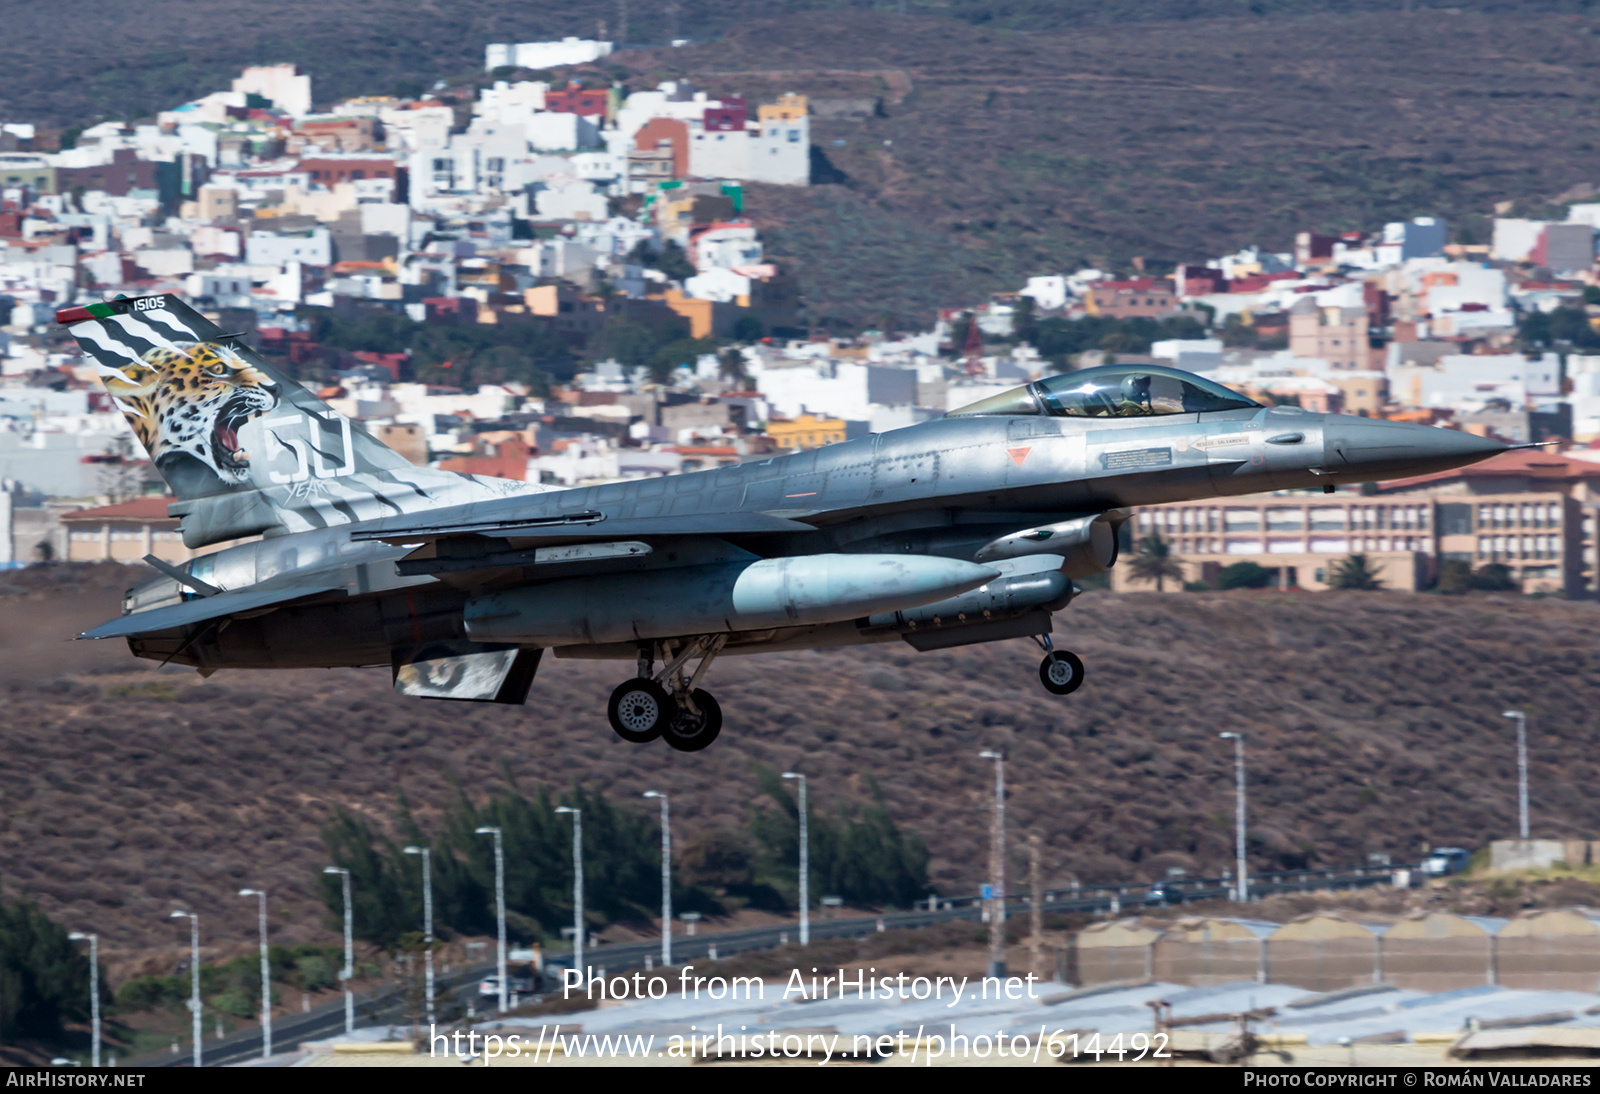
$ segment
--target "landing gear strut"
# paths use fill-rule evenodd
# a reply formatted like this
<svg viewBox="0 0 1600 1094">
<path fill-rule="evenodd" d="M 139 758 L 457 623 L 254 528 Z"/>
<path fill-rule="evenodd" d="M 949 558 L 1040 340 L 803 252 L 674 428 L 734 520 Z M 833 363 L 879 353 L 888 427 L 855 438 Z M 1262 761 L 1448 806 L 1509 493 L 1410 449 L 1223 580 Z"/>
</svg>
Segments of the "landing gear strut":
<svg viewBox="0 0 1600 1094">
<path fill-rule="evenodd" d="M 727 641 L 727 635 L 703 636 L 677 644 L 671 640 L 640 649 L 637 676 L 614 689 L 607 711 L 611 726 L 620 737 L 633 743 L 646 743 L 661 736 L 676 751 L 693 752 L 707 748 L 721 732 L 722 718 L 719 704 L 709 693 L 695 686 Z M 692 675 L 685 673 L 686 664 L 697 655 L 701 660 Z M 657 655 L 664 663 L 660 672 L 652 672 Z"/>
<path fill-rule="evenodd" d="M 1034 642 L 1047 652 L 1039 667 L 1040 681 L 1049 692 L 1059 695 L 1071 694 L 1082 685 L 1086 670 L 1080 658 L 1072 652 L 1054 649 L 1050 635 L 1036 637 Z"/>
</svg>

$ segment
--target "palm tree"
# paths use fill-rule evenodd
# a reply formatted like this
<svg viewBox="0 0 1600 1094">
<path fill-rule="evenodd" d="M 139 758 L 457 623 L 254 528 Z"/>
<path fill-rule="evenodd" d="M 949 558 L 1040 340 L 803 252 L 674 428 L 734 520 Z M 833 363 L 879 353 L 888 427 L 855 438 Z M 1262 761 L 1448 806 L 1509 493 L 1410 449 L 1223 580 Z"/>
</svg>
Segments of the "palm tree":
<svg viewBox="0 0 1600 1094">
<path fill-rule="evenodd" d="M 1136 580 L 1155 582 L 1157 592 L 1164 592 L 1164 580 L 1168 578 L 1181 582 L 1183 575 L 1183 568 L 1172 550 L 1172 544 L 1157 532 L 1153 532 L 1137 541 L 1134 554 L 1127 564 Z"/>
<path fill-rule="evenodd" d="M 1375 590 L 1383 587 L 1383 582 L 1366 555 L 1358 553 L 1351 555 L 1346 559 L 1333 565 L 1331 569 L 1328 583 L 1331 588 L 1359 590 Z"/>
</svg>

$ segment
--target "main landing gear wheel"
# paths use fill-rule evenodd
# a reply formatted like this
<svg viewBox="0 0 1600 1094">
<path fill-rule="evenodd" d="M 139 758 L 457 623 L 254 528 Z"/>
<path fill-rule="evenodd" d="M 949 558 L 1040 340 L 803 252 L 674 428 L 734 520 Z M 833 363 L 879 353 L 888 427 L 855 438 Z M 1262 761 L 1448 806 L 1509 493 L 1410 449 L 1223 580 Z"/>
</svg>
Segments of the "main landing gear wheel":
<svg viewBox="0 0 1600 1094">
<path fill-rule="evenodd" d="M 1070 694 L 1078 689 L 1084 680 L 1085 670 L 1082 661 L 1073 653 L 1060 650 L 1053 650 L 1045 656 L 1040 665 L 1039 674 L 1043 686 L 1052 693 L 1060 695 Z"/>
<path fill-rule="evenodd" d="M 678 714 L 677 704 L 662 687 L 649 678 L 636 678 L 625 681 L 613 691 L 608 706 L 608 716 L 611 726 L 618 736 L 632 743 L 647 743 L 662 735 Z"/>
<path fill-rule="evenodd" d="M 686 705 L 678 706 L 674 718 L 663 728 L 661 735 L 670 747 L 679 752 L 697 752 L 709 746 L 718 736 L 722 727 L 722 714 L 718 703 L 711 694 L 701 689 L 695 689 L 689 696 L 697 713 L 692 715 Z"/>
</svg>

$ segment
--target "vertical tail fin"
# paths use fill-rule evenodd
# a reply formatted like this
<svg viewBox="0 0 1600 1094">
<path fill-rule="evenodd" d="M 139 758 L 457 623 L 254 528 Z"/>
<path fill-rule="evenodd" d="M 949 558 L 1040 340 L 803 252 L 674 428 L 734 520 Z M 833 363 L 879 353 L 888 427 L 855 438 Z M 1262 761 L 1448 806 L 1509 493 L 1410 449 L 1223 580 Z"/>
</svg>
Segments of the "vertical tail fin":
<svg viewBox="0 0 1600 1094">
<path fill-rule="evenodd" d="M 403 458 L 352 425 L 320 399 L 270 366 L 259 354 L 223 331 L 176 296 L 168 294 L 65 309 L 56 315 L 95 361 L 104 385 L 159 471 L 181 501 L 313 478 L 326 478 L 409 467 Z"/>
<path fill-rule="evenodd" d="M 525 490 L 523 483 L 486 480 L 413 466 L 177 297 L 167 294 L 62 309 L 56 315 L 93 359 L 106 388 L 179 502 L 172 512 L 183 515 L 184 540 L 191 548 L 269 530 L 300 531 Z"/>
</svg>

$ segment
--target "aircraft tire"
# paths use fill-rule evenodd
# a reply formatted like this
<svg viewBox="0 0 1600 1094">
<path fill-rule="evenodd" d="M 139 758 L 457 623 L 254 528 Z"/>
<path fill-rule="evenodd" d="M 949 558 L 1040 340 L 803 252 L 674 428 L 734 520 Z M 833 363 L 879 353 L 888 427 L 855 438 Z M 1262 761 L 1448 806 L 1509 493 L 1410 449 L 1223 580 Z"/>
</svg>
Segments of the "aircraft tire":
<svg viewBox="0 0 1600 1094">
<path fill-rule="evenodd" d="M 625 681 L 613 690 L 608 705 L 608 718 L 613 731 L 624 740 L 637 744 L 647 743 L 658 738 L 678 714 L 676 702 L 664 689 L 650 679 L 636 678 Z"/>
<path fill-rule="evenodd" d="M 723 719 L 719 704 L 709 693 L 701 689 L 695 689 L 692 695 L 694 704 L 702 714 L 697 718 L 680 708 L 672 720 L 662 731 L 662 735 L 670 747 L 679 752 L 697 752 L 709 746 L 720 733 Z"/>
<path fill-rule="evenodd" d="M 1040 664 L 1039 673 L 1041 681 L 1046 690 L 1056 695 L 1067 695 L 1077 690 L 1084 680 L 1085 670 L 1082 660 L 1069 651 L 1055 650 L 1046 655 Z"/>
</svg>

